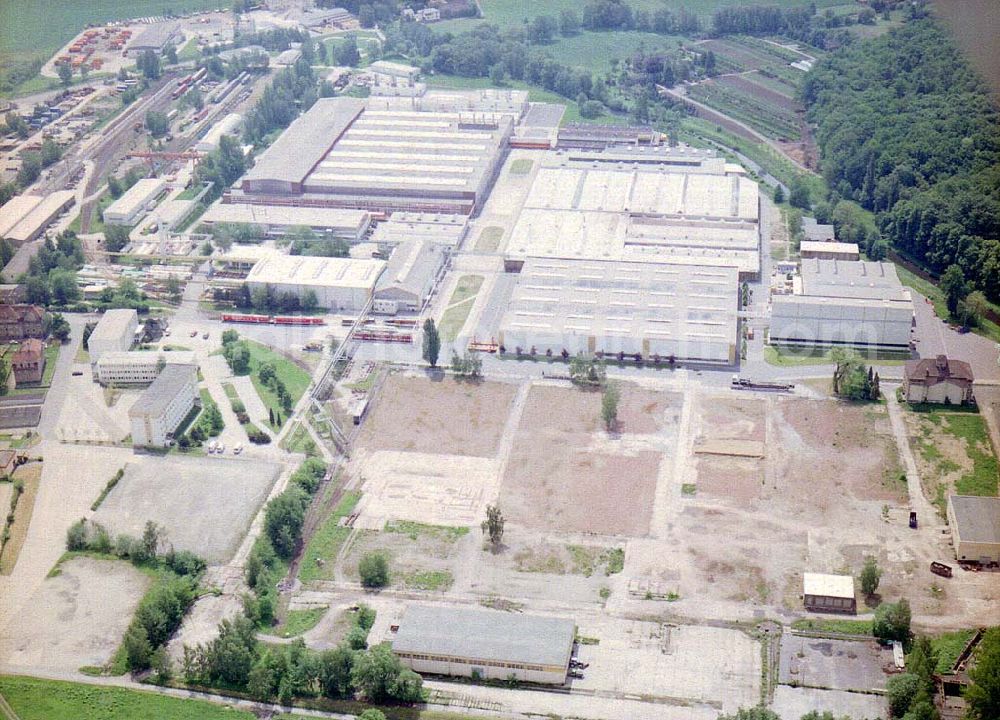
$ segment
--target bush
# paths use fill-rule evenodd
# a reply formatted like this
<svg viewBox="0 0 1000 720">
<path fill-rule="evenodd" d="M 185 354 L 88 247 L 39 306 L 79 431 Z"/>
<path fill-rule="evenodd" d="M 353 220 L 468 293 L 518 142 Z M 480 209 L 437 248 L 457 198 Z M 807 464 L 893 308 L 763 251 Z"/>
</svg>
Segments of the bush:
<svg viewBox="0 0 1000 720">
<path fill-rule="evenodd" d="M 367 648 L 367 643 L 368 631 L 359 626 L 355 626 L 350 631 L 346 637 L 346 641 L 349 647 L 353 650 L 363 650 Z"/>
<path fill-rule="evenodd" d="M 164 557 L 165 565 L 179 575 L 186 576 L 197 576 L 205 569 L 206 565 L 205 561 L 193 553 L 186 551 L 175 552 L 172 548 Z"/>
<path fill-rule="evenodd" d="M 88 533 L 87 524 L 85 519 L 81 519 L 70 526 L 67 532 L 67 549 L 70 551 L 79 551 L 86 550 L 88 546 Z"/>
<path fill-rule="evenodd" d="M 897 640 L 905 643 L 910 639 L 911 610 L 908 602 L 905 598 L 896 603 L 884 603 L 876 609 L 873 624 L 873 635 L 878 639 L 884 641 L 892 641 Z"/>
<path fill-rule="evenodd" d="M 908 711 L 913 700 L 919 691 L 921 684 L 920 678 L 916 675 L 911 673 L 906 673 L 889 678 L 886 685 L 886 690 L 891 717 L 901 718 Z"/>
<path fill-rule="evenodd" d="M 373 627 L 376 617 L 376 611 L 369 606 L 363 604 L 359 606 L 355 620 L 357 625 L 367 631 L 368 631 Z"/>
<path fill-rule="evenodd" d="M 388 560 L 384 554 L 380 553 L 368 553 L 361 560 L 359 564 L 359 573 L 361 580 L 363 586 L 367 588 L 381 588 L 389 585 L 389 571 Z"/>
</svg>

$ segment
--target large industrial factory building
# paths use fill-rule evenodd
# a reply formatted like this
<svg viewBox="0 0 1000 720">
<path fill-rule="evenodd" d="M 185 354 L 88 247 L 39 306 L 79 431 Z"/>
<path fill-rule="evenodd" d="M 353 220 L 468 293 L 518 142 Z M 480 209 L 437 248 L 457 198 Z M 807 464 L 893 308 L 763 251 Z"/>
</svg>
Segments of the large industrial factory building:
<svg viewBox="0 0 1000 720">
<path fill-rule="evenodd" d="M 482 204 L 502 163 L 515 120 L 510 115 L 485 112 L 426 112 L 411 110 L 368 110 L 364 100 L 349 98 L 323 98 L 288 128 L 247 173 L 240 188 L 229 197 L 233 202 L 359 208 L 388 212 L 399 210 L 470 214 Z"/>
</svg>

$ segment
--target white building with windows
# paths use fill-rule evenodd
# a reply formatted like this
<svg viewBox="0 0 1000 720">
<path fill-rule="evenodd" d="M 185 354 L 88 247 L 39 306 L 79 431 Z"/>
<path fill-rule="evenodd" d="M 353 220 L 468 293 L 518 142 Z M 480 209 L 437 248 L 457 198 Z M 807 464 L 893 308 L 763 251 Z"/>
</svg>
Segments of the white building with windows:
<svg viewBox="0 0 1000 720">
<path fill-rule="evenodd" d="M 135 225 L 144 214 L 155 205 L 155 200 L 167 189 L 165 180 L 157 178 L 145 178 L 138 181 L 118 199 L 106 208 L 103 214 L 105 224 L 116 224 L 130 226 Z"/>
<path fill-rule="evenodd" d="M 175 430 L 193 408 L 198 397 L 197 376 L 197 365 L 167 364 L 154 381 L 140 396 L 129 411 L 133 447 L 165 447 L 169 445 Z"/>
<path fill-rule="evenodd" d="M 97 362 L 105 352 L 127 352 L 133 344 L 138 326 L 138 316 L 135 309 L 111 309 L 104 313 L 88 339 L 88 350 L 92 364 Z"/>
<path fill-rule="evenodd" d="M 92 367 L 94 380 L 102 385 L 111 385 L 120 386 L 149 384 L 154 381 L 162 369 L 168 365 L 181 364 L 187 365 L 196 364 L 195 353 L 188 351 L 159 352 L 155 351 L 138 351 L 134 352 L 109 352 L 102 354 L 100 358 Z"/>
</svg>

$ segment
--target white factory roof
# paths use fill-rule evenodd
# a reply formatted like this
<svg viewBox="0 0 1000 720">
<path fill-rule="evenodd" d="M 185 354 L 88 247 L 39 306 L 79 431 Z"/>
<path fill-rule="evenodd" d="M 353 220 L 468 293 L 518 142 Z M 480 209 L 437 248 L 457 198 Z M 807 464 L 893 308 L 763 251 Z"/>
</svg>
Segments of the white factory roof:
<svg viewBox="0 0 1000 720">
<path fill-rule="evenodd" d="M 286 227 L 297 226 L 352 229 L 359 231 L 370 223 L 370 214 L 363 210 L 317 207 L 275 206 L 219 202 L 210 207 L 201 220 L 210 223 L 240 223 Z"/>
<path fill-rule="evenodd" d="M 273 255 L 257 261 L 245 280 L 249 283 L 368 289 L 373 289 L 379 277 L 386 267 L 386 261 L 371 259 L 334 258 L 283 255 Z"/>
<path fill-rule="evenodd" d="M 845 243 L 833 241 L 817 241 L 803 240 L 800 244 L 800 253 L 805 257 L 807 253 L 841 253 L 839 254 L 850 253 L 859 257 L 860 249 L 857 243 Z"/>
<path fill-rule="evenodd" d="M 116 340 L 125 334 L 131 332 L 130 327 L 131 322 L 137 321 L 137 312 L 133 309 L 108 309 L 100 318 L 89 339 L 91 343 L 95 341 Z"/>
<path fill-rule="evenodd" d="M 51 221 L 61 208 L 74 199 L 75 193 L 69 190 L 51 192 L 27 212 L 20 221 L 4 235 L 15 242 L 22 242 L 27 240 L 37 233 L 41 227 Z"/>
<path fill-rule="evenodd" d="M 267 257 L 283 254 L 278 250 L 265 244 L 241 244 L 235 243 L 227 251 L 214 255 L 212 259 L 224 262 L 247 262 L 251 261 L 256 262 Z"/>
<path fill-rule="evenodd" d="M 33 209 L 43 200 L 43 196 L 33 195 L 18 195 L 9 200 L 6 204 L 0 206 L 0 237 L 6 237 L 8 232 L 12 229 Z"/>
<path fill-rule="evenodd" d="M 131 217 L 141 208 L 165 189 L 166 183 L 164 179 L 156 178 L 143 178 L 138 181 L 113 203 L 106 208 L 105 215 L 110 214 Z"/>
<path fill-rule="evenodd" d="M 849 575 L 837 575 L 814 573 L 804 573 L 803 580 L 803 593 L 807 595 L 854 599 L 855 595 L 853 577 Z"/>
<path fill-rule="evenodd" d="M 379 60 L 371 64 L 368 68 L 370 72 L 398 77 L 409 78 L 416 77 L 420 72 L 420 68 L 404 64 L 389 61 Z"/>
<path fill-rule="evenodd" d="M 410 212 L 394 212 L 388 220 L 377 225 L 372 237 L 373 242 L 379 243 L 394 244 L 413 239 L 424 239 L 435 243 L 456 246 L 465 235 L 468 225 L 468 217 L 464 215 L 442 214 Z"/>
<path fill-rule="evenodd" d="M 504 331 L 587 336 L 624 336 L 714 344 L 727 349 L 736 343 L 738 272 L 731 268 L 585 260 L 533 259 L 525 261 L 501 326 Z"/>
<path fill-rule="evenodd" d="M 639 153 L 614 153 L 599 160 L 603 153 L 583 152 L 575 162 L 550 152 L 537 173 L 511 234 L 507 249 L 512 256 L 636 261 L 734 267 L 745 273 L 759 272 L 758 185 L 744 176 L 724 172 L 723 166 L 710 156 L 677 157 L 677 163 L 688 163 L 678 170 L 667 161 L 674 155 L 664 154 L 642 163 Z M 628 156 L 633 162 L 621 161 Z"/>
</svg>

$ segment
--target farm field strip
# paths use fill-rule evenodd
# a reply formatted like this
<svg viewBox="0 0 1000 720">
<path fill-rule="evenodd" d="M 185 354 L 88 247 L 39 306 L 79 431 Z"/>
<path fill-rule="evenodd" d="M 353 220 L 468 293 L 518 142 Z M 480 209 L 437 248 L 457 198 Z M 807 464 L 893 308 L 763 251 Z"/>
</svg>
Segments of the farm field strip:
<svg viewBox="0 0 1000 720">
<path fill-rule="evenodd" d="M 741 121 L 769 137 L 798 140 L 800 136 L 799 122 L 795 114 L 755 98 L 742 92 L 714 83 L 704 83 L 690 87 L 689 96 Z"/>
<path fill-rule="evenodd" d="M 730 76 L 719 78 L 716 82 L 735 91 L 758 98 L 770 104 L 794 113 L 801 109 L 793 98 L 786 94 L 777 92 L 757 82 L 753 75 L 749 76 Z"/>
</svg>

